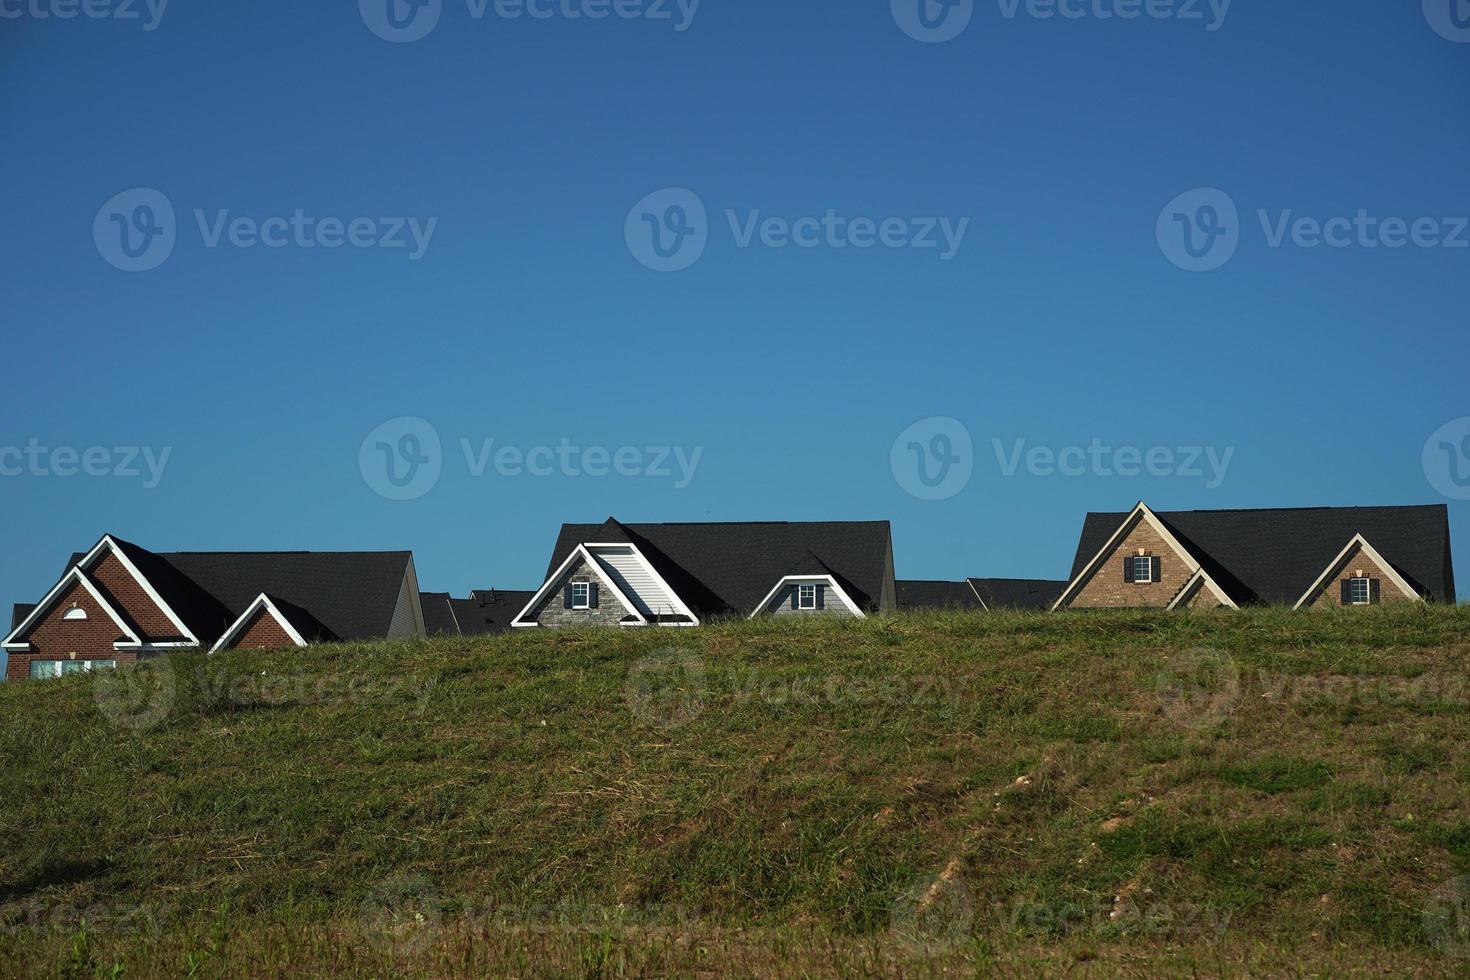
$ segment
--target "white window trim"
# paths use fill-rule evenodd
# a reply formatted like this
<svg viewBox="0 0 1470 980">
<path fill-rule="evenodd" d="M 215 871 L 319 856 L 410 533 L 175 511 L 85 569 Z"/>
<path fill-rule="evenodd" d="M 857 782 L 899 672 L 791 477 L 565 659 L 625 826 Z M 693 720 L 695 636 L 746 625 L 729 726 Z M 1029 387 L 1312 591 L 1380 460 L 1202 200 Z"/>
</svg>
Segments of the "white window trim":
<svg viewBox="0 0 1470 980">
<path fill-rule="evenodd" d="M 1366 606 L 1372 604 L 1372 577 L 1353 576 L 1347 579 L 1350 600 L 1349 605 L 1354 606 Z M 1355 588 L 1360 582 L 1362 585 L 1363 599 L 1359 602 L 1354 594 Z"/>
<path fill-rule="evenodd" d="M 1186 583 L 1175 598 L 1166 608 L 1172 610 L 1180 608 L 1196 594 L 1200 585 L 1210 590 L 1224 608 L 1239 609 L 1238 605 L 1224 592 L 1207 572 L 1201 567 Z"/>
<path fill-rule="evenodd" d="M 307 647 L 308 643 L 281 612 L 266 594 L 262 593 L 250 605 L 233 623 L 209 651 L 210 654 L 226 649 L 245 628 L 257 612 L 263 609 L 277 622 L 297 647 Z"/>
<path fill-rule="evenodd" d="M 116 669 L 116 658 L 85 659 L 54 659 L 46 658 L 32 661 L 26 678 L 32 680 L 57 679 L 66 675 L 65 664 L 72 663 L 81 665 L 80 670 L 71 672 L 90 673 L 97 669 L 98 664 L 106 664 L 102 669 Z M 37 678 L 32 672 L 37 664 L 54 664 L 56 668 L 55 672 L 47 676 Z"/>
<path fill-rule="evenodd" d="M 1144 584 L 1157 584 L 1153 577 L 1153 561 L 1156 556 L 1148 555 L 1133 555 L 1126 558 L 1131 564 L 1133 579 L 1131 584 L 1139 585 Z M 1139 578 L 1140 561 L 1145 569 L 1145 577 Z"/>
<path fill-rule="evenodd" d="M 798 603 L 797 610 L 817 610 L 817 583 L 799 583 L 796 586 Z M 810 604 L 808 604 L 808 590 L 810 590 Z"/>
<path fill-rule="evenodd" d="M 78 606 L 74 606 L 66 611 L 62 617 L 64 621 L 84 621 L 88 619 L 88 615 L 85 609 Z"/>
<path fill-rule="evenodd" d="M 747 618 L 753 620 L 767 611 L 773 599 L 788 586 L 800 583 L 825 584 L 845 607 L 858 619 L 867 619 L 866 615 L 840 586 L 833 575 L 798 575 L 782 577 Z"/>
<path fill-rule="evenodd" d="M 1300 609 L 1311 604 L 1345 564 L 1355 548 L 1360 548 L 1363 555 L 1371 559 L 1382 572 L 1384 580 L 1393 584 L 1406 598 L 1421 602 L 1425 601 L 1393 567 L 1381 555 L 1359 532 L 1328 565 L 1319 578 L 1313 583 L 1292 608 Z"/>
<path fill-rule="evenodd" d="M 573 581 L 569 584 L 571 589 L 572 603 L 571 608 L 575 611 L 585 611 L 591 609 L 591 583 L 587 581 Z M 580 588 L 583 598 L 579 601 L 577 597 Z"/>
<path fill-rule="evenodd" d="M 123 650 L 146 649 L 141 638 L 129 627 L 82 570 L 81 565 L 72 567 L 56 584 L 24 620 L 0 644 L 3 649 L 13 652 L 27 652 L 31 650 L 31 644 L 15 639 L 25 633 L 50 610 L 63 590 L 72 583 L 79 582 L 128 639 L 113 643 L 114 649 Z"/>
</svg>

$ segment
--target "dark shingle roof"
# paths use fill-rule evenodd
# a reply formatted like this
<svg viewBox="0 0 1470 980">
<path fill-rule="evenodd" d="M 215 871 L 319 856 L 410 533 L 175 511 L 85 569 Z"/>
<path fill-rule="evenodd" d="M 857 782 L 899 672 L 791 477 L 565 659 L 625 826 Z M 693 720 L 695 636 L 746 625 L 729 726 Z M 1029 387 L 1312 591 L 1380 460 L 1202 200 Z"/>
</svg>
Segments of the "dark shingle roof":
<svg viewBox="0 0 1470 980">
<path fill-rule="evenodd" d="M 601 524 L 567 524 L 562 527 L 546 572 L 549 579 L 579 544 L 626 541 L 635 544 L 667 582 L 699 617 L 735 614 L 748 615 L 782 578 L 795 573 L 796 566 L 810 567 L 811 556 L 840 577 L 844 589 L 859 607 L 874 612 L 880 604 L 891 548 L 890 524 L 885 521 L 865 522 L 624 524 L 611 519 Z"/>
<path fill-rule="evenodd" d="M 515 617 L 530 601 L 536 593 L 529 591 L 489 590 L 476 590 L 468 599 L 450 599 L 461 634 L 466 636 L 495 634 L 508 631 Z"/>
<path fill-rule="evenodd" d="M 968 580 L 990 609 L 1047 610 L 1053 606 L 1067 586 L 1067 581 L 1007 579 L 971 579 Z"/>
<path fill-rule="evenodd" d="M 957 582 L 920 580 L 900 580 L 896 582 L 898 610 L 903 611 L 926 609 L 982 609 L 981 603 L 973 590 L 966 581 Z"/>
<path fill-rule="evenodd" d="M 11 629 L 13 631 L 18 628 L 21 624 L 31 613 L 35 608 L 37 604 L 33 603 L 16 603 L 13 608 L 13 615 Z"/>
<path fill-rule="evenodd" d="M 420 600 L 427 636 L 458 635 L 459 631 L 450 606 L 450 593 L 420 593 Z"/>
<path fill-rule="evenodd" d="M 268 597 L 277 610 L 307 643 L 330 642 L 339 638 L 310 612 L 279 597 L 268 595 Z"/>
<path fill-rule="evenodd" d="M 113 537 L 165 601 L 206 646 L 212 644 L 263 593 L 307 611 L 334 636 L 343 640 L 370 639 L 387 635 L 411 558 L 411 552 L 208 552 L 156 553 Z M 68 568 L 80 562 L 86 553 L 74 554 Z"/>
<path fill-rule="evenodd" d="M 1359 532 L 1417 590 L 1435 601 L 1455 602 L 1447 507 L 1443 505 L 1420 506 L 1187 511 L 1154 513 L 1238 604 L 1294 604 L 1352 539 Z M 1074 580 L 1128 517 L 1123 513 L 1090 513 L 1085 520 L 1072 572 Z"/>
</svg>

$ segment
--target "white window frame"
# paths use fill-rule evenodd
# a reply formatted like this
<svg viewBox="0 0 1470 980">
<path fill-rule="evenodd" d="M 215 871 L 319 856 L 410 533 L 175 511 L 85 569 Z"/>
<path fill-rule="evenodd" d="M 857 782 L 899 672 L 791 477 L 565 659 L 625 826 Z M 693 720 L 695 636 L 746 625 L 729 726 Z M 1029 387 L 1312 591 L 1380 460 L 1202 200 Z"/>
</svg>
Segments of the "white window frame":
<svg viewBox="0 0 1470 980">
<path fill-rule="evenodd" d="M 574 610 L 591 610 L 591 583 L 586 581 L 574 581 L 570 583 L 572 599 L 572 608 Z M 579 599 L 579 589 L 581 598 Z"/>
<path fill-rule="evenodd" d="M 1153 556 L 1136 556 L 1129 556 L 1129 560 L 1132 564 L 1133 584 L 1155 584 L 1153 577 Z M 1140 563 L 1143 571 L 1140 576 Z"/>
<path fill-rule="evenodd" d="M 63 620 L 68 621 L 83 621 L 89 618 L 86 610 L 80 607 L 74 607 L 67 610 L 63 616 Z"/>
<path fill-rule="evenodd" d="M 819 586 L 815 583 L 797 583 L 797 589 L 798 609 L 804 611 L 809 610 L 813 611 L 817 609 L 817 590 Z"/>
<path fill-rule="evenodd" d="M 1372 579 L 1368 577 L 1355 576 L 1347 579 L 1350 600 L 1349 605 L 1356 606 L 1366 606 L 1372 604 Z M 1359 601 L 1356 595 L 1356 588 L 1361 582 L 1363 599 Z"/>
<path fill-rule="evenodd" d="M 65 676 L 70 673 L 89 673 L 96 669 L 116 669 L 116 659 L 82 660 L 42 659 L 31 661 L 29 678 L 34 680 L 55 679 Z M 38 664 L 48 664 L 53 666 L 53 672 L 48 675 L 37 676 L 33 671 Z M 78 669 L 68 671 L 65 667 L 69 664 L 78 665 Z"/>
</svg>

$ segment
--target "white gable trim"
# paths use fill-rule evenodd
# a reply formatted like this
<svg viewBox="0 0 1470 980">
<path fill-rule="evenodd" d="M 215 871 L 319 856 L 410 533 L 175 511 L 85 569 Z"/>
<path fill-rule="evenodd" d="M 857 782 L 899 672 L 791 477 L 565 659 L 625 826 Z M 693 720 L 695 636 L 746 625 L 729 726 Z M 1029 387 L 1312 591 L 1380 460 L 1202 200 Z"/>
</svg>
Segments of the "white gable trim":
<svg viewBox="0 0 1470 980">
<path fill-rule="evenodd" d="M 558 582 L 570 569 L 579 557 L 589 564 L 600 579 L 623 606 L 629 614 L 637 618 L 638 622 L 632 625 L 647 625 L 648 621 L 633 605 L 602 568 L 583 544 L 579 544 L 569 555 L 559 568 L 553 573 L 512 622 L 512 628 L 536 628 L 540 626 L 539 622 L 526 618 L 555 587 Z"/>
<path fill-rule="evenodd" d="M 245 627 L 257 612 L 264 609 L 282 628 L 297 647 L 306 647 L 308 643 L 281 612 L 266 594 L 261 593 L 245 611 L 229 628 L 210 650 L 211 654 L 227 647 Z"/>
<path fill-rule="evenodd" d="M 189 629 L 131 561 L 110 535 L 105 535 L 79 563 L 79 567 L 87 569 L 105 548 L 111 551 L 149 597 L 163 612 L 170 622 L 189 643 L 185 644 L 175 643 L 157 644 L 161 647 L 192 646 L 201 645 L 198 637 Z"/>
<path fill-rule="evenodd" d="M 1233 601 L 1205 570 L 1202 566 L 1193 575 L 1166 608 L 1172 610 L 1180 608 L 1182 604 L 1196 592 L 1196 586 L 1201 583 L 1212 592 L 1224 607 L 1239 610 L 1238 604 Z"/>
<path fill-rule="evenodd" d="M 690 622 L 685 624 L 660 624 L 679 626 L 700 626 L 700 620 L 678 595 L 636 546 L 629 542 L 613 542 L 611 543 L 592 543 L 584 546 L 590 554 L 601 548 L 630 549 L 633 555 L 640 565 L 672 601 L 675 607 L 674 612 L 688 618 Z"/>
<path fill-rule="evenodd" d="M 1314 601 L 1335 573 L 1343 564 L 1355 548 L 1360 548 L 1382 571 L 1385 577 L 1397 587 L 1407 598 L 1422 602 L 1424 600 L 1378 551 L 1370 544 L 1362 534 L 1358 533 L 1353 538 L 1331 562 L 1321 575 L 1294 605 L 1292 609 L 1300 609 Z"/>
<path fill-rule="evenodd" d="M 858 619 L 867 619 L 866 615 L 840 586 L 832 575 L 790 575 L 782 578 L 763 599 L 748 618 L 753 619 L 765 612 L 771 601 L 782 589 L 791 584 L 809 584 L 816 583 L 828 585 L 846 608 Z"/>
<path fill-rule="evenodd" d="M 1193 573 L 1200 570 L 1200 565 L 1153 513 L 1144 502 L 1140 501 L 1102 548 L 1070 583 L 1053 606 L 1052 612 L 1064 608 L 1073 600 L 1080 589 L 1097 571 L 1102 563 L 1141 520 L 1147 522 L 1163 539 Z"/>
<path fill-rule="evenodd" d="M 979 602 L 983 611 L 989 612 L 990 610 L 988 605 L 985 601 L 979 590 L 975 585 L 973 579 L 967 578 L 966 583 Z"/>
<path fill-rule="evenodd" d="M 144 645 L 141 639 L 126 623 L 119 614 L 107 601 L 78 565 L 69 570 L 37 605 L 19 626 L 10 633 L 0 645 L 7 651 L 26 652 L 32 648 L 28 642 L 17 641 L 16 637 L 24 634 L 49 611 L 66 586 L 78 581 L 127 637 L 127 641 L 116 641 L 113 649 L 142 649 Z"/>
</svg>

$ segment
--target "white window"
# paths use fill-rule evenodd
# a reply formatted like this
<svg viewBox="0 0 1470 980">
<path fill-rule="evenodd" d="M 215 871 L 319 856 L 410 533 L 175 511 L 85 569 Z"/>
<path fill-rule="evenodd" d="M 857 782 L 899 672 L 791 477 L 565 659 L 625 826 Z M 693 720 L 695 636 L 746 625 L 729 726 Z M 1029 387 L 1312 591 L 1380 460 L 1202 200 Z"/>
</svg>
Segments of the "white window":
<svg viewBox="0 0 1470 980">
<path fill-rule="evenodd" d="M 1137 584 L 1148 584 L 1154 581 L 1153 573 L 1154 561 L 1151 556 L 1133 556 L 1128 559 L 1131 565 L 1132 573 L 1132 581 Z"/>
<path fill-rule="evenodd" d="M 575 582 L 571 584 L 572 598 L 572 608 L 578 610 L 589 610 L 591 605 L 590 592 L 590 582 Z"/>
<path fill-rule="evenodd" d="M 1348 603 L 1352 605 L 1371 605 L 1371 580 L 1367 578 L 1354 578 L 1348 580 L 1346 592 Z"/>
<path fill-rule="evenodd" d="M 802 610 L 815 610 L 817 607 L 817 585 L 813 584 L 800 584 L 798 587 L 798 608 Z"/>
<path fill-rule="evenodd" d="M 32 661 L 30 665 L 30 679 L 36 679 L 52 678 L 61 676 L 61 661 Z"/>
<path fill-rule="evenodd" d="M 33 661 L 30 666 L 30 679 L 45 679 L 102 669 L 111 669 L 116 667 L 116 661 L 111 659 L 104 660 L 49 660 Z"/>
<path fill-rule="evenodd" d="M 73 607 L 64 614 L 63 619 L 70 621 L 84 620 L 88 619 L 88 615 L 86 611 L 79 607 Z"/>
</svg>

